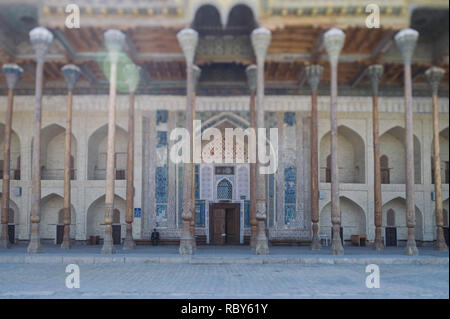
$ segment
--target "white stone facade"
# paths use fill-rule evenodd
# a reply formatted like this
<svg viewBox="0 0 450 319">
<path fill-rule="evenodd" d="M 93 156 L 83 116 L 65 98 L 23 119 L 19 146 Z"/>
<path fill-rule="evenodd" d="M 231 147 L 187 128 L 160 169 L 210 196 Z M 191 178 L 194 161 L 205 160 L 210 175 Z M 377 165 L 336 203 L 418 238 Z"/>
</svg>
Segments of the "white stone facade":
<svg viewBox="0 0 450 319">
<path fill-rule="evenodd" d="M 280 160 L 279 170 L 274 178 L 275 196 L 274 215 L 268 214 L 270 239 L 291 239 L 307 241 L 311 239 L 309 149 L 310 96 L 265 96 L 265 112 L 275 112 L 275 122 L 281 133 L 279 137 Z M 170 130 L 177 125 L 176 114 L 185 109 L 185 96 L 137 96 L 135 120 L 135 190 L 134 207 L 143 209 L 141 217 L 135 217 L 133 224 L 134 239 L 147 239 L 156 222 L 155 171 L 168 163 L 168 184 L 167 225 L 160 229 L 163 238 L 177 238 L 179 234 L 178 167 L 167 162 L 168 147 L 157 149 L 157 132 Z M 90 235 L 103 235 L 103 222 L 105 183 L 102 173 L 105 163 L 107 124 L 107 95 L 74 95 L 72 154 L 74 159 L 74 179 L 72 183 L 72 219 L 71 238 L 81 241 L 88 240 Z M 338 97 L 338 107 L 340 188 L 342 219 L 345 241 L 353 234 L 366 235 L 369 240 L 374 240 L 373 164 L 371 99 L 362 97 Z M 41 154 L 42 174 L 41 238 L 55 240 L 59 211 L 62 207 L 64 137 L 66 96 L 44 96 L 43 101 Z M 402 134 L 404 126 L 403 99 L 395 97 L 381 97 L 380 102 L 380 132 L 381 154 L 388 156 L 391 184 L 382 184 L 383 226 L 386 226 L 386 213 L 389 208 L 394 209 L 399 241 L 406 238 L 405 195 L 405 163 Z M 34 96 L 16 96 L 14 105 L 11 168 L 16 170 L 20 167 L 20 180 L 11 179 L 11 208 L 15 211 L 16 239 L 28 241 L 30 234 L 32 130 Z M 429 242 L 435 239 L 435 225 L 431 161 L 432 155 L 432 135 L 431 98 L 414 98 L 415 171 L 416 237 L 419 241 Z M 320 203 L 320 234 L 329 234 L 331 225 L 330 216 L 330 184 L 326 182 L 326 158 L 329 154 L 330 124 L 328 111 L 330 98 L 322 95 L 319 99 L 319 172 L 321 196 Z M 196 112 L 240 112 L 248 110 L 249 97 L 197 97 Z M 117 117 L 116 170 L 126 169 L 127 96 L 120 95 L 117 104 Z M 286 224 L 284 187 L 285 183 L 284 168 L 296 167 L 295 219 Z M 441 163 L 449 162 L 449 117 L 448 98 L 440 98 Z M 120 212 L 120 223 L 124 226 L 125 180 L 117 180 L 115 186 L 115 206 Z M 3 160 L 4 126 L 6 97 L 0 97 L 0 160 Z M 168 123 L 156 124 L 156 110 L 169 110 Z M 295 112 L 296 125 L 288 127 L 283 122 L 283 112 Z M 443 183 L 444 208 L 449 211 L 449 184 Z M 199 228 L 196 233 L 206 236 L 205 229 Z M 125 226 L 121 235 L 125 237 Z"/>
</svg>

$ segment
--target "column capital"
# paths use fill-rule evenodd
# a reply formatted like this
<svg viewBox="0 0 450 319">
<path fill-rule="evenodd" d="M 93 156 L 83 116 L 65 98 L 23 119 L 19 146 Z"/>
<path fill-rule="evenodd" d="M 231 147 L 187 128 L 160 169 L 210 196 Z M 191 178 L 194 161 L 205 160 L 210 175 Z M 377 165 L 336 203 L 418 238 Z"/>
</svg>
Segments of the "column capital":
<svg viewBox="0 0 450 319">
<path fill-rule="evenodd" d="M 197 91 L 198 85 L 199 80 L 201 75 L 201 68 L 196 65 L 193 65 L 193 69 L 194 87 L 194 92 Z"/>
<path fill-rule="evenodd" d="M 416 30 L 409 28 L 400 31 L 395 35 L 395 39 L 396 45 L 403 59 L 404 65 L 410 65 L 412 57 L 419 35 L 419 34 Z"/>
<path fill-rule="evenodd" d="M 341 30 L 337 28 L 333 28 L 324 33 L 324 45 L 326 49 L 329 59 L 331 66 L 337 65 L 340 52 L 343 47 L 345 40 L 345 33 Z"/>
<path fill-rule="evenodd" d="M 247 81 L 249 89 L 251 93 L 255 93 L 257 88 L 257 66 L 253 64 L 251 65 L 249 65 L 246 69 Z"/>
<path fill-rule="evenodd" d="M 432 90 L 432 95 L 437 95 L 440 82 L 441 81 L 444 74 L 445 74 L 445 70 L 439 67 L 433 66 L 426 70 L 425 74 L 425 78 Z"/>
<path fill-rule="evenodd" d="M 29 32 L 29 35 L 32 46 L 36 54 L 38 62 L 39 60 L 43 61 L 53 41 L 53 34 L 47 29 L 43 27 L 36 27 Z"/>
<path fill-rule="evenodd" d="M 263 27 L 259 27 L 261 28 L 254 29 L 252 33 L 251 34 L 251 41 L 255 55 L 259 64 L 264 62 L 268 47 L 269 47 L 271 39 L 271 31 L 268 29 Z"/>
<path fill-rule="evenodd" d="M 384 68 L 381 64 L 375 64 L 370 66 L 366 69 L 366 76 L 370 79 L 372 88 L 372 93 L 374 94 L 378 94 L 378 85 L 381 78 L 384 72 Z"/>
<path fill-rule="evenodd" d="M 79 67 L 73 64 L 67 64 L 61 68 L 61 71 L 65 79 L 68 89 L 68 91 L 72 92 L 78 80 L 81 75 L 81 71 L 80 71 Z"/>
<path fill-rule="evenodd" d="M 9 90 L 14 90 L 15 87 L 17 83 L 21 78 L 23 74 L 23 69 L 19 66 L 16 64 L 4 64 L 2 68 L 2 72 L 5 77 L 7 82 L 7 86 Z"/>
<path fill-rule="evenodd" d="M 183 29 L 177 33 L 177 39 L 182 50 L 184 54 L 186 61 L 188 65 L 193 65 L 194 61 L 195 53 L 198 42 L 198 32 L 191 28 L 185 28 Z"/>
<path fill-rule="evenodd" d="M 316 92 L 318 88 L 319 83 L 323 73 L 323 67 L 319 65 L 309 65 L 305 67 L 305 72 L 307 81 L 312 91 L 312 92 Z"/>
<path fill-rule="evenodd" d="M 123 73 L 126 75 L 125 82 L 127 86 L 129 94 L 130 93 L 134 93 L 138 87 L 140 79 L 140 77 L 141 67 L 138 66 L 133 63 L 129 63 L 124 66 L 124 68 Z"/>
<path fill-rule="evenodd" d="M 119 53 L 122 52 L 125 46 L 126 38 L 125 34 L 122 31 L 114 29 L 109 29 L 104 33 L 104 37 L 105 45 L 107 49 L 109 58 L 113 61 L 111 62 L 116 62 Z"/>
</svg>

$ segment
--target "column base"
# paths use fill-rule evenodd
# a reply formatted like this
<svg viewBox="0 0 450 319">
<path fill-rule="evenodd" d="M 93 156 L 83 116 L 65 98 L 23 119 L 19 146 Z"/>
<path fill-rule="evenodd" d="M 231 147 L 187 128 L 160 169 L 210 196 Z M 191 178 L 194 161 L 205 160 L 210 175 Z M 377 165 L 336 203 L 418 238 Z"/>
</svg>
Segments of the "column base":
<svg viewBox="0 0 450 319">
<path fill-rule="evenodd" d="M 61 248 L 64 249 L 69 249 L 71 248 L 70 233 L 70 227 L 69 225 L 65 225 L 64 228 L 64 232 L 63 241 L 61 245 Z"/>
<path fill-rule="evenodd" d="M 113 244 L 112 233 L 112 226 L 110 225 L 106 225 L 105 230 L 105 236 L 103 246 L 101 250 L 101 253 L 104 254 L 115 254 L 116 252 L 116 250 Z"/>
<path fill-rule="evenodd" d="M 132 250 L 136 249 L 136 244 L 133 239 L 133 238 L 126 237 L 124 240 L 122 248 L 124 250 Z"/>
<path fill-rule="evenodd" d="M 265 255 L 269 254 L 268 239 L 266 235 L 265 230 L 264 220 L 260 221 L 258 221 L 258 233 L 256 238 L 255 253 L 258 255 Z"/>
<path fill-rule="evenodd" d="M 180 240 L 179 254 L 182 255 L 192 255 L 194 251 L 193 246 L 193 239 L 191 235 L 190 230 L 183 230 Z"/>
<path fill-rule="evenodd" d="M 136 249 L 136 245 L 133 239 L 132 234 L 132 227 L 130 223 L 127 223 L 126 228 L 126 235 L 123 244 L 122 249 L 125 250 L 132 250 Z"/>
<path fill-rule="evenodd" d="M 319 236 L 318 235 L 318 225 L 319 224 L 315 223 L 313 225 L 313 235 L 311 244 L 310 249 L 313 250 L 321 250 L 321 241 Z"/>
<path fill-rule="evenodd" d="M 71 249 L 71 243 L 70 239 L 68 240 L 63 240 L 62 244 L 61 245 L 61 249 Z"/>
<path fill-rule="evenodd" d="M 4 248 L 6 249 L 11 247 L 10 242 L 8 236 L 7 228 L 7 224 L 3 224 L 2 227 L 0 238 L 0 248 Z"/>
<path fill-rule="evenodd" d="M 373 249 L 379 252 L 380 252 L 384 250 L 384 243 L 382 239 L 381 238 L 377 238 L 376 237 L 375 242 Z"/>
<path fill-rule="evenodd" d="M 27 253 L 33 254 L 34 253 L 43 253 L 42 248 L 39 237 L 35 238 L 33 238 L 33 234 L 27 248 Z"/>
<path fill-rule="evenodd" d="M 380 226 L 376 226 L 375 233 L 375 240 L 374 249 L 379 252 L 383 250 L 384 248 L 384 243 L 382 237 L 382 230 Z"/>
<path fill-rule="evenodd" d="M 316 235 L 317 236 L 313 236 L 311 244 L 310 249 L 316 251 L 321 250 L 321 243 L 320 238 Z"/>
<path fill-rule="evenodd" d="M 331 244 L 331 248 L 330 250 L 332 255 L 344 255 L 344 249 L 343 247 L 340 239 L 337 240 L 333 239 Z"/>
<path fill-rule="evenodd" d="M 414 256 L 419 254 L 418 248 L 417 248 L 415 240 L 413 238 L 412 240 L 408 239 L 405 250 L 405 254 L 407 255 Z"/>
<path fill-rule="evenodd" d="M 447 245 L 445 241 L 444 235 L 442 227 L 437 227 L 437 238 L 435 242 L 434 249 L 438 251 L 448 251 L 448 249 Z"/>
</svg>

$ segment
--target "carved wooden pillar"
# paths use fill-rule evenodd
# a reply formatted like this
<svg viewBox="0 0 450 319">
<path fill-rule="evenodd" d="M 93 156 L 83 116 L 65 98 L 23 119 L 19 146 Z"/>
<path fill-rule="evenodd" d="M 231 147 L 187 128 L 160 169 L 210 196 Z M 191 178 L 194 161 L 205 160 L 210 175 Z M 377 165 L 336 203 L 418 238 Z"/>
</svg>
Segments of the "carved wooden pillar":
<svg viewBox="0 0 450 319">
<path fill-rule="evenodd" d="M 375 235 L 375 242 L 374 249 L 378 251 L 382 251 L 384 247 L 384 243 L 382 233 L 382 204 L 381 181 L 380 158 L 379 131 L 378 104 L 378 85 L 383 73 L 383 66 L 376 64 L 377 65 L 372 65 L 367 69 L 366 73 L 371 82 L 372 89 L 373 111 L 373 116 L 372 120 L 373 128 L 374 176 L 374 213 Z"/>
<path fill-rule="evenodd" d="M 191 193 L 193 205 L 193 216 L 190 222 L 190 227 L 192 239 L 192 243 L 193 251 L 195 251 L 197 247 L 196 248 L 195 229 L 195 212 L 196 208 L 195 185 L 195 164 L 194 162 L 192 172 L 192 176 Z M 194 65 L 193 68 L 193 78 L 194 82 L 192 96 L 193 122 L 195 119 L 195 110 L 196 92 L 198 85 L 199 79 L 201 74 L 201 70 L 198 66 Z M 194 145 L 192 145 L 192 153 L 194 150 Z M 195 134 L 194 130 L 191 134 Z"/>
<path fill-rule="evenodd" d="M 45 57 L 53 41 L 53 36 L 51 32 L 45 28 L 41 27 L 37 27 L 30 31 L 30 39 L 37 58 L 36 71 L 35 103 L 34 122 L 33 132 L 32 177 L 32 188 L 31 219 L 31 235 L 29 244 L 27 248 L 27 253 L 38 253 L 42 252 L 42 247 L 40 241 L 39 225 L 40 221 L 41 180 L 40 171 L 40 145 L 41 117 L 42 97 L 43 75 L 43 70 L 45 61 Z"/>
<path fill-rule="evenodd" d="M 71 212 L 71 146 L 72 124 L 72 95 L 75 85 L 81 74 L 80 70 L 76 65 L 70 64 L 64 66 L 61 70 L 64 76 L 68 89 L 68 103 L 66 117 L 65 145 L 64 168 L 64 201 L 63 206 L 64 216 L 63 220 L 64 224 L 64 228 L 63 241 L 60 248 L 71 249 L 70 234 Z"/>
<path fill-rule="evenodd" d="M 4 135 L 5 136 L 4 147 L 3 167 L 2 198 L 1 204 L 2 212 L 1 216 L 0 243 L 0 248 L 10 248 L 10 242 L 8 236 L 8 221 L 10 194 L 10 157 L 11 141 L 12 123 L 13 111 L 14 89 L 17 83 L 23 75 L 23 69 L 16 64 L 4 64 L 2 70 L 7 82 L 8 92 L 8 102 L 6 111 Z"/>
<path fill-rule="evenodd" d="M 138 86 L 140 78 L 140 67 L 133 64 L 127 64 L 124 69 L 124 74 L 127 75 L 125 80 L 128 87 L 129 95 L 128 126 L 128 135 L 127 158 L 127 171 L 126 194 L 126 214 L 125 218 L 126 226 L 126 234 L 122 248 L 124 250 L 132 250 L 136 248 L 136 245 L 132 233 L 132 225 L 134 218 L 134 147 L 135 125 L 134 111 L 135 105 L 135 92 Z"/>
<path fill-rule="evenodd" d="M 120 55 L 125 43 L 125 36 L 121 31 L 112 29 L 105 32 L 104 34 L 105 44 L 108 51 L 108 56 L 110 63 L 110 78 L 108 110 L 108 127 L 107 152 L 106 175 L 105 215 L 104 217 L 105 227 L 104 243 L 101 252 L 103 254 L 113 254 L 116 252 L 113 243 L 112 232 L 113 212 L 114 208 L 115 180 L 115 136 L 116 114 L 115 106 L 116 98 L 117 68 L 118 57 Z"/>
<path fill-rule="evenodd" d="M 264 97 L 264 63 L 267 50 L 271 40 L 271 31 L 265 28 L 258 28 L 253 31 L 251 35 L 251 41 L 257 61 L 257 97 L 256 120 L 256 128 L 264 128 L 264 105 L 263 101 Z M 261 173 L 261 166 L 258 160 L 256 166 L 257 171 L 256 178 L 256 205 L 257 233 L 255 250 L 256 254 L 269 254 L 268 242 L 265 225 L 266 215 L 266 175 Z M 258 140 L 261 140 L 258 132 Z"/>
<path fill-rule="evenodd" d="M 416 223 L 415 218 L 415 212 L 414 185 L 415 181 L 414 160 L 413 121 L 412 100 L 412 88 L 411 65 L 411 61 L 414 50 L 419 34 L 418 32 L 412 29 L 404 29 L 397 33 L 395 37 L 396 45 L 402 56 L 404 65 L 405 109 L 405 146 L 406 150 L 405 154 L 406 158 L 406 207 L 407 205 L 406 213 L 408 233 L 408 238 L 405 253 L 408 255 L 418 255 L 419 252 L 416 245 L 415 236 L 415 227 Z"/>
<path fill-rule="evenodd" d="M 321 244 L 318 232 L 319 230 L 319 189 L 318 166 L 318 121 L 317 98 L 317 91 L 319 83 L 323 73 L 323 67 L 319 65 L 312 65 L 306 67 L 305 71 L 307 80 L 311 89 L 312 93 L 311 122 L 311 155 L 310 159 L 311 169 L 311 210 L 312 228 L 313 232 L 311 246 L 312 250 L 321 250 Z"/>
<path fill-rule="evenodd" d="M 331 216 L 333 233 L 330 253 L 340 255 L 344 254 L 344 250 L 341 241 L 340 233 L 341 219 L 339 192 L 338 150 L 337 112 L 337 89 L 338 81 L 337 72 L 338 60 L 340 52 L 344 44 L 345 39 L 345 35 L 343 31 L 335 28 L 328 30 L 324 35 L 324 44 L 329 58 L 331 69 L 331 102 L 330 109 L 331 131 Z"/>
<path fill-rule="evenodd" d="M 430 67 L 425 73 L 425 77 L 432 90 L 433 120 L 433 143 L 434 148 L 433 152 L 434 160 L 434 176 L 435 200 L 436 235 L 435 249 L 441 251 L 447 251 L 448 249 L 445 240 L 443 230 L 443 214 L 442 191 L 440 152 L 439 118 L 438 99 L 438 92 L 439 84 L 445 72 L 442 68 L 436 67 Z"/>
<path fill-rule="evenodd" d="M 250 221 L 251 229 L 250 246 L 253 251 L 256 247 L 257 227 L 258 223 L 256 217 L 256 163 L 250 163 Z M 255 100 L 257 87 L 257 65 L 251 65 L 246 68 L 247 79 L 250 95 L 250 127 L 255 130 L 256 128 Z"/>
<path fill-rule="evenodd" d="M 186 128 L 190 135 L 190 162 L 184 164 L 183 175 L 183 197 L 182 211 L 183 227 L 180 241 L 179 254 L 193 254 L 193 241 L 190 223 L 194 216 L 195 207 L 192 198 L 193 160 L 193 154 L 192 150 L 193 142 L 193 101 L 192 97 L 193 93 L 194 83 L 193 65 L 196 47 L 198 42 L 198 34 L 195 30 L 188 28 L 182 30 L 177 34 L 177 38 L 185 56 L 186 62 L 187 87 L 186 92 L 187 97 L 186 114 Z"/>
</svg>

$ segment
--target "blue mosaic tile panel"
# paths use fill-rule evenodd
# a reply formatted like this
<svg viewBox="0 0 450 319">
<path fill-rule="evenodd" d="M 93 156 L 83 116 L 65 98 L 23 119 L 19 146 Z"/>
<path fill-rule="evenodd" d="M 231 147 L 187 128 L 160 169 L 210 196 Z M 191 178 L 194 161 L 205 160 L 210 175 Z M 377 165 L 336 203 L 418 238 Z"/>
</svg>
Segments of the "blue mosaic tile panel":
<svg viewBox="0 0 450 319">
<path fill-rule="evenodd" d="M 199 178 L 200 180 L 199 171 L 199 165 L 195 165 L 195 199 L 199 199 L 200 198 L 200 194 L 199 192 L 200 190 L 199 185 L 200 187 L 200 183 Z"/>
<path fill-rule="evenodd" d="M 203 200 L 196 200 L 195 209 L 195 225 L 198 227 L 204 227 L 205 225 L 205 201 Z"/>
<path fill-rule="evenodd" d="M 156 227 L 166 227 L 168 226 L 167 219 L 167 205 L 163 204 L 160 204 L 156 205 Z"/>
<path fill-rule="evenodd" d="M 285 168 L 284 172 L 285 184 L 285 204 L 295 204 L 296 202 L 296 170 L 295 166 L 290 168 Z"/>
<path fill-rule="evenodd" d="M 161 123 L 167 123 L 168 119 L 168 110 L 157 110 L 156 115 L 156 123 L 157 125 Z"/>
<path fill-rule="evenodd" d="M 294 125 L 296 121 L 295 112 L 285 112 L 284 115 L 284 121 L 288 126 L 292 126 Z"/>
<path fill-rule="evenodd" d="M 296 217 L 296 205 L 285 205 L 285 225 L 289 225 L 290 223 L 295 221 Z"/>
<path fill-rule="evenodd" d="M 244 203 L 244 227 L 250 227 L 250 200 L 245 200 Z"/>
<path fill-rule="evenodd" d="M 165 131 L 157 131 L 157 144 L 156 146 L 157 148 L 167 146 L 167 132 Z"/>
<path fill-rule="evenodd" d="M 157 167 L 156 170 L 156 176 L 155 174 L 156 182 L 155 196 L 157 204 L 158 203 L 167 203 L 168 201 L 168 169 L 167 165 L 162 167 Z"/>
</svg>

